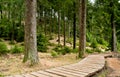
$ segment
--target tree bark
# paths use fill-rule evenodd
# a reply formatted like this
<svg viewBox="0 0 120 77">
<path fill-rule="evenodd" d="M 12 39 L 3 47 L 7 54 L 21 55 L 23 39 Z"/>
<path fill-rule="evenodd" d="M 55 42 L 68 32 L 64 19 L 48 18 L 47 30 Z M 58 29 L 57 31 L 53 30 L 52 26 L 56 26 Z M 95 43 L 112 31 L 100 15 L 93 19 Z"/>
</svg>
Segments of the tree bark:
<svg viewBox="0 0 120 77">
<path fill-rule="evenodd" d="M 83 57 L 85 52 L 86 42 L 86 0 L 80 0 L 80 15 L 79 13 L 80 20 L 79 25 L 80 23 L 80 31 L 79 44 L 79 55 L 77 56 L 82 57 Z"/>
<path fill-rule="evenodd" d="M 117 52 L 117 46 L 116 33 L 116 28 L 114 20 L 114 5 L 112 0 L 110 5 L 111 7 L 112 12 L 111 10 L 111 21 L 112 33 L 112 41 L 111 39 L 112 43 L 111 49 L 113 52 Z"/>
<path fill-rule="evenodd" d="M 113 22 L 112 29 L 112 50 L 113 52 L 117 52 L 117 47 L 116 34 L 116 29 L 115 22 Z"/>
<path fill-rule="evenodd" d="M 60 12 L 58 12 L 58 44 L 60 44 Z"/>
<path fill-rule="evenodd" d="M 25 16 L 26 14 L 25 21 L 25 28 L 24 26 L 25 32 L 25 49 L 24 58 L 23 62 L 25 62 L 29 61 L 31 66 L 32 65 L 33 65 L 38 63 L 39 61 L 37 50 L 37 46 L 36 31 L 36 0 L 25 0 L 26 7 Z"/>
<path fill-rule="evenodd" d="M 2 14 L 2 10 L 0 11 L 1 13 L 1 20 L 3 18 Z"/>
<path fill-rule="evenodd" d="M 64 48 L 66 45 L 66 25 L 65 18 L 65 14 L 64 16 Z"/>
<path fill-rule="evenodd" d="M 73 49 L 77 48 L 76 47 L 76 14 L 75 10 L 76 6 L 75 8 L 75 1 L 74 4 L 74 9 L 73 22 Z"/>
<path fill-rule="evenodd" d="M 43 11 L 45 11 L 44 16 L 44 31 L 46 37 L 47 35 L 47 17 L 46 13 L 47 15 L 46 10 Z"/>
<path fill-rule="evenodd" d="M 12 25 L 11 23 L 12 27 L 12 31 L 11 38 L 11 42 L 14 43 L 15 35 L 14 37 L 15 31 L 14 33 L 15 29 L 15 23 L 13 19 L 12 20 Z"/>
</svg>

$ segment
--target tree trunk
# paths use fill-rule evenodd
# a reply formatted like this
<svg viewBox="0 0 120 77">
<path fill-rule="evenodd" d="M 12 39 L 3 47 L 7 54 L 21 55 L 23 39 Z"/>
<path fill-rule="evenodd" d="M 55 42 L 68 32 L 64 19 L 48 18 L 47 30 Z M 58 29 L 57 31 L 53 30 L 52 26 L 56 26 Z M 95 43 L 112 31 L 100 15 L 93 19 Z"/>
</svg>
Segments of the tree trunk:
<svg viewBox="0 0 120 77">
<path fill-rule="evenodd" d="M 45 37 L 47 34 L 47 29 L 46 18 L 46 10 L 43 11 L 45 11 L 44 16 L 44 27 L 45 25 L 44 29 Z"/>
<path fill-rule="evenodd" d="M 67 22 L 68 28 L 68 40 L 70 37 L 70 22 L 69 21 Z"/>
<path fill-rule="evenodd" d="M 53 29 L 52 24 L 52 9 L 50 9 L 50 17 L 49 24 L 50 28 L 49 26 L 50 32 L 49 30 L 50 35 L 50 39 L 52 39 L 52 27 Z"/>
<path fill-rule="evenodd" d="M 12 25 L 11 23 L 12 27 L 12 31 L 11 38 L 11 42 L 14 43 L 14 37 L 15 31 L 14 33 L 15 29 L 15 23 L 13 19 L 12 20 Z"/>
<path fill-rule="evenodd" d="M 2 10 L 0 11 L 1 13 L 1 20 L 3 18 L 2 14 Z"/>
<path fill-rule="evenodd" d="M 116 34 L 116 30 L 115 23 L 113 21 L 112 30 L 112 50 L 113 52 L 117 52 L 117 47 Z"/>
<path fill-rule="evenodd" d="M 58 12 L 58 44 L 60 44 L 60 12 Z"/>
<path fill-rule="evenodd" d="M 77 48 L 76 47 L 76 14 L 75 10 L 76 6 L 75 8 L 75 1 L 74 4 L 74 9 L 73 22 L 73 49 Z"/>
<path fill-rule="evenodd" d="M 64 48 L 66 45 L 66 27 L 65 16 L 64 17 Z"/>
<path fill-rule="evenodd" d="M 29 61 L 31 66 L 32 65 L 33 65 L 38 63 L 39 61 L 37 50 L 37 46 L 36 31 L 36 0 L 25 0 L 26 7 L 25 16 L 26 14 L 25 21 L 25 28 L 24 26 L 25 30 L 25 51 L 24 58 L 23 62 L 25 62 Z"/>
<path fill-rule="evenodd" d="M 86 42 L 86 0 L 80 0 L 80 15 L 79 13 L 80 17 L 79 15 L 80 19 L 80 23 L 79 21 L 80 27 L 80 31 L 79 44 L 79 55 L 77 56 L 82 57 L 83 57 L 85 52 Z"/>
<path fill-rule="evenodd" d="M 111 5 L 111 11 L 112 9 L 111 14 L 111 21 L 112 33 L 112 41 L 111 39 L 112 43 L 111 49 L 113 52 L 117 52 L 117 47 L 116 34 L 116 28 L 114 20 L 114 10 L 113 6 L 114 8 L 113 2 L 112 0 L 110 7 Z"/>
</svg>

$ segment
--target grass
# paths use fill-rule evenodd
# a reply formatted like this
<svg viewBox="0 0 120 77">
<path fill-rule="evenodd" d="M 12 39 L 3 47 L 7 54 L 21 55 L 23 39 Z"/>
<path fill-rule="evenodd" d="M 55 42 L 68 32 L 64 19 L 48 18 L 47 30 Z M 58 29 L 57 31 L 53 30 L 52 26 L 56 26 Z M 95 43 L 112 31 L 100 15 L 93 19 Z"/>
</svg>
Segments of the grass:
<svg viewBox="0 0 120 77">
<path fill-rule="evenodd" d="M 69 64 L 75 63 L 80 61 L 80 59 L 76 59 L 76 54 L 71 54 L 61 55 L 57 57 L 55 57 L 53 58 L 50 53 L 40 53 L 39 51 L 39 57 L 40 61 L 38 65 L 31 67 L 29 67 L 27 63 L 22 63 L 23 58 L 23 54 L 22 53 L 20 54 L 9 54 L 2 56 L 0 56 L 0 70 L 2 70 L 1 73 L 3 75 L 12 75 L 24 73 L 29 73 L 29 72 L 42 70 L 54 67 L 61 66 Z"/>
</svg>

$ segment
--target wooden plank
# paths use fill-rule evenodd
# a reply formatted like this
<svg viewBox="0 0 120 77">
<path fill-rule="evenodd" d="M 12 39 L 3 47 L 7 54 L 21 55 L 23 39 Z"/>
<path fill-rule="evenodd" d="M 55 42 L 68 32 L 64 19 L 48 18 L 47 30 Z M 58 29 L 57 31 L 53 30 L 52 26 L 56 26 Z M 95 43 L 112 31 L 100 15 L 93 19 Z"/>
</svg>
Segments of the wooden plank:
<svg viewBox="0 0 120 77">
<path fill-rule="evenodd" d="M 51 73 L 62 76 L 63 77 L 85 77 L 85 75 L 81 75 L 77 76 L 70 73 L 63 72 L 51 70 L 44 70 L 47 72 Z"/>
<path fill-rule="evenodd" d="M 100 61 L 102 60 L 97 61 L 93 60 L 86 61 L 87 63 L 98 64 L 104 64 L 105 62 L 105 58 L 104 60 Z"/>
<path fill-rule="evenodd" d="M 92 67 L 94 66 L 90 67 L 92 66 L 88 66 L 86 67 L 76 68 L 72 68 L 68 67 L 70 68 L 66 67 L 62 67 L 69 70 L 75 70 L 73 71 L 77 70 L 76 71 L 83 69 L 87 69 L 88 71 L 89 68 L 94 69 L 101 69 L 101 67 Z M 102 67 L 103 67 L 103 66 L 102 65 Z"/>
<path fill-rule="evenodd" d="M 76 69 L 80 68 L 79 69 L 85 68 L 86 69 L 91 68 L 95 68 L 102 67 L 106 64 L 102 65 L 104 64 L 98 64 L 100 65 L 96 64 L 91 64 L 93 65 L 89 64 L 85 64 L 85 65 L 73 67 L 68 67 L 69 68 L 76 68 L 74 69 L 78 68 Z M 67 67 L 66 67 L 66 68 L 67 68 Z"/>
<path fill-rule="evenodd" d="M 78 71 L 82 73 L 88 73 L 88 74 L 95 71 L 101 70 L 104 66 L 99 67 L 97 68 L 98 67 L 95 68 L 91 67 L 93 68 L 86 66 L 88 67 L 77 68 L 73 68 L 63 67 L 65 68 L 74 70 Z"/>
<path fill-rule="evenodd" d="M 91 68 L 83 67 L 81 68 L 74 68 L 76 69 L 81 70 L 85 70 L 88 71 L 86 70 L 97 69 L 99 68 Z M 101 68 L 103 67 L 98 67 Z"/>
<path fill-rule="evenodd" d="M 34 77 L 50 77 L 42 74 L 40 74 L 36 72 L 33 72 L 29 74 L 36 76 Z"/>
<path fill-rule="evenodd" d="M 80 65 L 87 64 L 85 63 L 89 64 L 87 63 L 94 64 L 104 64 L 105 62 L 105 60 L 101 61 L 97 62 L 99 61 L 87 61 L 83 63 L 77 63 Z"/>
<path fill-rule="evenodd" d="M 50 76 L 51 77 L 63 77 L 61 76 L 50 73 L 43 71 L 36 71 L 41 74 Z"/>
<path fill-rule="evenodd" d="M 87 73 L 88 75 L 88 72 L 86 71 L 84 72 L 79 69 L 69 68 L 68 69 L 75 71 L 77 71 L 81 73 Z"/>
<path fill-rule="evenodd" d="M 73 67 L 64 67 L 62 68 L 71 69 L 80 69 L 78 70 L 83 69 L 87 69 L 91 68 L 94 69 L 98 69 L 102 67 L 104 67 L 104 65 L 89 65 L 85 66 L 87 65 L 83 66 Z"/>
<path fill-rule="evenodd" d="M 80 73 L 78 74 L 72 71 L 73 72 L 69 71 L 60 69 L 52 69 L 51 71 L 59 72 L 71 75 L 77 77 L 79 77 L 79 75 L 85 76 L 87 74 L 83 73 L 84 74 Z"/>
<path fill-rule="evenodd" d="M 27 77 L 36 77 L 33 75 L 29 74 L 25 74 L 22 76 Z"/>
<path fill-rule="evenodd" d="M 74 69 L 70 68 L 70 69 L 75 70 L 81 73 L 86 74 L 90 73 L 90 70 L 92 73 L 93 70 L 97 70 L 95 69 L 90 68 L 86 69 Z"/>
<path fill-rule="evenodd" d="M 73 66 L 76 67 L 80 66 L 79 67 L 81 66 L 90 65 L 104 65 L 106 63 L 98 63 L 100 64 L 89 62 L 91 63 L 87 62 L 86 63 L 80 64 L 77 66 Z"/>
<path fill-rule="evenodd" d="M 62 68 L 53 69 L 53 70 L 58 71 L 62 70 L 60 71 L 70 72 L 76 74 L 81 74 L 86 75 L 86 73 L 82 73 L 78 71 L 70 69 L 67 69 L 62 67 Z"/>
</svg>

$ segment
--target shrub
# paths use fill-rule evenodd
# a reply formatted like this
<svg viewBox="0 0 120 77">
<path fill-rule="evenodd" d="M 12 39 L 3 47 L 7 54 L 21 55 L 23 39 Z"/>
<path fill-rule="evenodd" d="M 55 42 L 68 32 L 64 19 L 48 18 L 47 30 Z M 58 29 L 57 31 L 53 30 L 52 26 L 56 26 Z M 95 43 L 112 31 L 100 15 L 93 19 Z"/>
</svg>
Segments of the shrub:
<svg viewBox="0 0 120 77">
<path fill-rule="evenodd" d="M 6 77 L 4 75 L 0 74 L 0 77 Z"/>
<path fill-rule="evenodd" d="M 93 35 L 89 32 L 87 32 L 86 37 L 87 42 L 92 42 L 93 40 Z"/>
<path fill-rule="evenodd" d="M 90 49 L 86 49 L 86 52 L 89 53 L 93 53 L 93 50 Z"/>
<path fill-rule="evenodd" d="M 0 40 L 0 42 L 3 42 L 4 41 L 1 37 Z"/>
<path fill-rule="evenodd" d="M 120 53 L 120 43 L 118 41 L 117 43 L 117 48 Z"/>
<path fill-rule="evenodd" d="M 14 41 L 10 41 L 9 44 L 13 45 L 17 43 L 15 40 Z"/>
<path fill-rule="evenodd" d="M 78 53 L 79 49 L 78 51 L 78 48 L 76 48 L 71 51 L 74 53 Z"/>
<path fill-rule="evenodd" d="M 70 53 L 71 51 L 71 49 L 69 47 L 65 46 L 64 49 L 65 54 L 66 53 Z"/>
<path fill-rule="evenodd" d="M 108 44 L 103 38 L 99 38 L 98 43 L 103 45 L 108 46 Z"/>
<path fill-rule="evenodd" d="M 94 51 L 100 53 L 102 52 L 99 48 L 95 48 Z"/>
<path fill-rule="evenodd" d="M 57 52 L 58 52 L 58 54 L 66 55 L 64 54 L 69 53 L 71 52 L 71 49 L 70 48 L 65 46 L 65 47 L 60 46 L 62 45 L 57 45 L 53 50 Z"/>
<path fill-rule="evenodd" d="M 51 46 L 55 46 L 55 44 L 53 43 L 48 42 L 48 45 Z"/>
<path fill-rule="evenodd" d="M 52 57 L 57 57 L 58 55 L 58 53 L 54 51 L 52 51 L 51 54 Z"/>
<path fill-rule="evenodd" d="M 48 39 L 42 34 L 38 34 L 37 39 L 37 47 L 38 51 L 42 52 L 46 52 L 48 48 L 47 47 L 48 43 Z"/>
<path fill-rule="evenodd" d="M 4 42 L 0 42 L 0 54 L 4 54 L 8 52 L 8 50 L 7 46 Z"/>
<path fill-rule="evenodd" d="M 62 49 L 62 45 L 59 45 L 55 46 L 55 48 L 53 48 L 53 50 L 59 53 Z"/>
<path fill-rule="evenodd" d="M 88 42 L 86 42 L 86 46 L 89 47 L 90 45 L 90 43 Z"/>
<path fill-rule="evenodd" d="M 70 38 L 66 40 L 66 42 L 72 44 L 72 39 Z"/>
<path fill-rule="evenodd" d="M 91 47 L 95 48 L 99 45 L 98 44 L 96 40 L 95 38 L 91 44 Z"/>
<path fill-rule="evenodd" d="M 14 45 L 14 47 L 10 50 L 12 54 L 13 53 L 22 53 L 24 50 L 24 48 L 20 46 L 16 45 Z"/>
<path fill-rule="evenodd" d="M 51 40 L 55 39 L 51 36 L 47 39 Z"/>
</svg>

